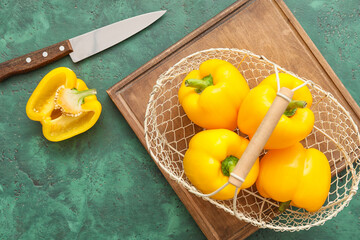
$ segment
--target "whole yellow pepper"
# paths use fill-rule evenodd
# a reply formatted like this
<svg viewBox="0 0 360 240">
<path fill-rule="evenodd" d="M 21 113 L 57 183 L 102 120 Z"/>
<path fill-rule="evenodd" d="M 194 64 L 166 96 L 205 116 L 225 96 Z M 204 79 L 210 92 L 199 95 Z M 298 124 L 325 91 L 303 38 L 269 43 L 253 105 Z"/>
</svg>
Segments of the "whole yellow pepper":
<svg viewBox="0 0 360 240">
<path fill-rule="evenodd" d="M 289 148 L 269 150 L 267 154 L 261 159 L 260 164 L 259 176 L 256 182 L 257 189 L 261 196 L 283 202 L 287 202 L 291 201 L 291 205 L 305 209 L 310 212 L 317 211 L 323 205 L 327 198 L 330 189 L 331 179 L 331 172 L 328 160 L 323 153 L 314 148 L 306 149 L 299 143 L 297 143 Z"/>
<path fill-rule="evenodd" d="M 97 90 L 93 89 L 88 89 L 84 81 L 78 79 L 73 71 L 64 67 L 59 67 L 48 73 L 40 82 L 32 94 L 27 103 L 26 110 L 27 115 L 31 120 L 38 121 L 42 124 L 43 135 L 49 140 L 55 142 L 67 139 L 86 131 L 94 125 L 99 118 L 102 108 L 100 103 L 95 96 Z"/>
<path fill-rule="evenodd" d="M 266 144 L 264 148 L 267 149 L 278 149 L 288 147 L 304 139 L 312 131 L 315 119 L 313 113 L 310 109 L 312 102 L 312 96 L 307 86 L 305 86 L 295 91 L 293 99 L 289 104 L 288 108 L 282 116 Z M 277 83 L 275 73 L 266 78 L 257 86 L 251 90 L 244 100 L 239 110 L 237 123 L 240 131 L 248 135 L 251 139 L 270 107 L 276 96 L 277 90 Z M 280 86 L 292 89 L 302 84 L 303 82 L 289 74 L 283 73 L 279 73 L 280 82 Z"/>
<path fill-rule="evenodd" d="M 234 168 L 239 159 L 245 150 L 249 142 L 248 140 L 227 129 L 216 129 L 212 130 L 207 130 L 199 132 L 190 140 L 189 147 L 185 154 L 183 162 L 184 170 L 185 174 L 192 184 L 204 194 L 208 194 L 215 191 L 225 184 L 228 180 L 231 172 Z M 254 184 L 258 175 L 259 167 L 259 159 L 257 159 L 241 187 L 241 190 L 247 188 Z M 210 198 L 221 200 L 230 199 L 234 197 L 235 193 L 235 187 L 230 184 Z"/>
<path fill-rule="evenodd" d="M 192 121 L 199 126 L 208 129 L 224 128 L 226 129 L 233 130 L 236 128 L 237 116 L 241 102 L 249 91 L 249 87 L 246 81 L 238 70 L 230 63 L 223 60 L 216 59 L 212 59 L 204 62 L 200 65 L 199 70 L 193 70 L 184 79 L 178 92 L 179 101 L 188 117 Z"/>
</svg>

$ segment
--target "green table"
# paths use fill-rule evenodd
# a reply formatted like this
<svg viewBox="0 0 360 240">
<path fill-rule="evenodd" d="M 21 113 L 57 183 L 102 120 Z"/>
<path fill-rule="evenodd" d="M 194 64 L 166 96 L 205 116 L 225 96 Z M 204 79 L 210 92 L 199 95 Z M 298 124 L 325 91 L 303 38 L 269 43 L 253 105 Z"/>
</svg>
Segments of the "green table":
<svg viewBox="0 0 360 240">
<path fill-rule="evenodd" d="M 209 0 L 109 1 L 62 1 L 0 0 L 0 63 L 16 57 L 116 21 L 144 13 L 162 9 L 168 11 L 162 19 L 145 30 L 111 49 L 76 64 L 68 57 L 33 72 L 13 77 L 0 84 L 0 153 L 1 157 L 0 178 L 0 239 L 205 239 L 203 234 L 162 175 L 123 117 L 107 95 L 106 90 L 234 2 L 234 0 L 214 1 Z M 69 67 L 91 87 L 98 89 L 98 98 L 103 106 L 103 112 L 97 124 L 87 132 L 66 141 L 55 143 L 49 142 L 42 136 L 41 125 L 28 119 L 25 112 L 27 100 L 42 77 L 51 70 L 61 66 Z M 360 102 L 360 46 L 359 42 L 360 28 L 360 0 L 299 1 L 295 0 L 285 0 L 285 2 L 357 102 Z M 356 239 L 360 234 L 360 198 L 358 193 L 346 208 L 335 218 L 318 227 L 306 231 L 291 233 L 282 233 L 262 229 L 253 234 L 249 239 L 340 239 Z"/>
</svg>

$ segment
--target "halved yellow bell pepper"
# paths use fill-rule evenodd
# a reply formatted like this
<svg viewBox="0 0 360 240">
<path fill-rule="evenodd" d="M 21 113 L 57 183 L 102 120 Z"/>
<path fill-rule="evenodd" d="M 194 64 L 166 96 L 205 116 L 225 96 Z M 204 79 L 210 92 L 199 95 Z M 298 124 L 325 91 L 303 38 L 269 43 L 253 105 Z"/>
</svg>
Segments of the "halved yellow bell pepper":
<svg viewBox="0 0 360 240">
<path fill-rule="evenodd" d="M 43 135 L 49 140 L 55 142 L 67 139 L 86 131 L 94 125 L 99 118 L 102 108 L 100 103 L 95 96 L 97 90 L 93 89 L 88 89 L 84 81 L 78 79 L 73 71 L 64 67 L 59 67 L 48 73 L 40 82 L 32 94 L 27 103 L 26 110 L 27 115 L 31 120 L 38 121 L 42 124 Z"/>
<path fill-rule="evenodd" d="M 206 130 L 198 133 L 190 140 L 189 147 L 185 154 L 183 162 L 184 170 L 185 174 L 192 184 L 204 194 L 208 194 L 213 192 L 228 182 L 229 176 L 241 156 L 245 150 L 249 142 L 248 140 L 227 129 L 216 129 L 212 130 Z M 257 159 L 240 189 L 244 189 L 249 187 L 254 184 L 258 175 L 259 167 L 259 159 Z M 230 199 L 234 197 L 236 188 L 230 184 L 210 198 L 221 200 Z"/>
<path fill-rule="evenodd" d="M 246 81 L 237 68 L 230 63 L 219 59 L 212 59 L 204 62 L 200 65 L 199 70 L 193 70 L 184 79 L 178 92 L 179 101 L 188 117 L 192 121 L 199 126 L 208 129 L 225 128 L 233 131 L 236 127 L 237 115 L 241 102 L 249 91 L 249 87 Z"/>
<path fill-rule="evenodd" d="M 305 86 L 295 91 L 293 98 L 294 101 L 290 102 L 287 111 L 283 114 L 266 144 L 264 148 L 267 149 L 278 149 L 288 147 L 300 141 L 309 135 L 313 128 L 314 122 L 314 115 L 310 108 L 312 104 L 312 96 L 307 86 Z M 239 110 L 237 122 L 240 131 L 248 135 L 251 139 L 265 116 L 276 96 L 277 90 L 277 83 L 275 74 L 273 74 L 264 79 L 260 84 L 251 90 L 244 100 Z M 300 86 L 303 82 L 289 74 L 283 73 L 279 73 L 280 83 L 280 87 L 286 87 L 290 89 Z"/>
<path fill-rule="evenodd" d="M 331 179 L 331 172 L 329 163 L 325 155 L 315 148 L 306 149 L 299 143 L 297 143 L 289 148 L 281 149 L 269 150 L 265 156 L 261 159 L 260 164 L 259 176 L 256 182 L 257 189 L 261 196 L 285 203 L 291 201 L 291 205 L 305 209 L 310 212 L 318 211 L 326 200 L 330 189 Z"/>
</svg>

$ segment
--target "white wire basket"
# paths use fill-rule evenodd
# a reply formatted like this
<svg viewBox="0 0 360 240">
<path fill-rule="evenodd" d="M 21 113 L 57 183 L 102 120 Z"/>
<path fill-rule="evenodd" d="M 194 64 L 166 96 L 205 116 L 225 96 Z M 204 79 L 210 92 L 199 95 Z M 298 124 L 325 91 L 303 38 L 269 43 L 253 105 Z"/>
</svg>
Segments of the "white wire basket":
<svg viewBox="0 0 360 240">
<path fill-rule="evenodd" d="M 318 85 L 311 81 L 300 77 L 284 69 L 262 56 L 254 54 L 246 50 L 220 48 L 222 49 L 210 49 L 194 53 L 178 62 L 159 77 L 151 93 L 146 112 L 144 128 L 147 146 L 152 157 L 169 176 L 191 192 L 196 194 L 200 192 L 193 186 L 184 173 L 182 161 L 190 140 L 198 132 L 204 130 L 190 121 L 179 103 L 178 96 L 178 91 L 183 79 L 191 70 L 198 69 L 201 63 L 207 60 L 216 58 L 228 61 L 237 67 L 249 84 L 250 88 L 254 87 L 266 77 L 274 73 L 275 66 L 281 72 L 289 73 L 306 82 L 307 80 L 313 99 L 313 104 L 311 108 L 315 116 L 315 124 L 312 132 L 302 143 L 305 148 L 316 148 L 325 154 L 329 161 L 332 176 L 330 192 L 325 203 L 317 212 L 311 213 L 301 208 L 297 208 L 292 206 L 282 213 L 278 212 L 279 202 L 261 196 L 254 185 L 250 188 L 241 190 L 238 195 L 236 205 L 236 214 L 234 213 L 232 200 L 214 200 L 208 197 L 203 198 L 232 215 L 261 228 L 269 228 L 278 231 L 299 231 L 323 224 L 328 220 L 336 216 L 343 208 L 347 206 L 357 191 L 360 178 L 360 148 L 360 137 L 357 126 L 346 109 L 335 99 L 331 93 L 325 91 Z M 237 134 L 244 135 L 237 130 Z"/>
</svg>

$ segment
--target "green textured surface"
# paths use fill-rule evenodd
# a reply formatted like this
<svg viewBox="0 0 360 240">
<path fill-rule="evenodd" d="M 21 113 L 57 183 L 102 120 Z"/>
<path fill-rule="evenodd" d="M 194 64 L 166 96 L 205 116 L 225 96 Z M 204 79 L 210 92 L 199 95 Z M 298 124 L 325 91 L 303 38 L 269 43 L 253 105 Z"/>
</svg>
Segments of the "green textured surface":
<svg viewBox="0 0 360 240">
<path fill-rule="evenodd" d="M 235 1 L 192 0 L 104 1 L 62 1 L 0 0 L 0 63 L 16 57 L 116 21 L 147 12 L 163 9 L 168 10 L 165 16 L 146 30 L 108 50 L 76 64 L 68 57 L 31 73 L 13 77 L 0 84 L 0 239 L 204 239 L 205 237 L 151 159 L 129 126 L 105 92 L 106 90 L 228 6 Z M 99 99 L 103 106 L 103 112 L 97 124 L 87 132 L 71 139 L 57 143 L 51 143 L 42 136 L 40 123 L 29 120 L 25 113 L 26 103 L 37 84 L 47 72 L 62 65 L 74 70 L 78 77 L 85 80 L 89 87 L 97 89 Z M 360 41 L 360 0 L 299 1 L 295 0 L 285 0 L 285 2 L 357 102 L 360 103 Z M 270 230 L 259 230 L 248 239 L 357 239 L 360 234 L 360 198 L 358 193 L 347 207 L 335 218 L 318 227 L 305 231 L 293 233 L 281 233 Z"/>
</svg>

